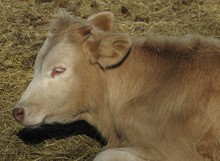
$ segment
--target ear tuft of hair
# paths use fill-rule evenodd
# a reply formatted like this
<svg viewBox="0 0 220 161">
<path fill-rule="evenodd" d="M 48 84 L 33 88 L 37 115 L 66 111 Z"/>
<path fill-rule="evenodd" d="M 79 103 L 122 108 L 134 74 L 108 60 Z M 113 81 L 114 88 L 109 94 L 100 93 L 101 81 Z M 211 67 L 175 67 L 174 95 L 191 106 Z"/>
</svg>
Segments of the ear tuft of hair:
<svg viewBox="0 0 220 161">
<path fill-rule="evenodd" d="M 56 35 L 60 33 L 66 29 L 72 24 L 76 22 L 80 22 L 80 21 L 76 19 L 76 18 L 72 16 L 67 12 L 63 10 L 60 10 L 54 17 L 54 19 L 52 19 L 49 25 L 49 33 L 53 35 Z"/>
</svg>

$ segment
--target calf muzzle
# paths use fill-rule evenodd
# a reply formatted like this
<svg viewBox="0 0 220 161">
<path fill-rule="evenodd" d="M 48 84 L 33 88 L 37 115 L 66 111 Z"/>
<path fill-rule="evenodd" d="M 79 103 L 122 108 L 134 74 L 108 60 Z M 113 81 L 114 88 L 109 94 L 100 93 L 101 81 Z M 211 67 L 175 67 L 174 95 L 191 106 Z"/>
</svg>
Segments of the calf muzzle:
<svg viewBox="0 0 220 161">
<path fill-rule="evenodd" d="M 12 114 L 15 119 L 19 122 L 22 122 L 24 118 L 24 109 L 21 107 L 17 107 L 13 109 Z"/>
</svg>

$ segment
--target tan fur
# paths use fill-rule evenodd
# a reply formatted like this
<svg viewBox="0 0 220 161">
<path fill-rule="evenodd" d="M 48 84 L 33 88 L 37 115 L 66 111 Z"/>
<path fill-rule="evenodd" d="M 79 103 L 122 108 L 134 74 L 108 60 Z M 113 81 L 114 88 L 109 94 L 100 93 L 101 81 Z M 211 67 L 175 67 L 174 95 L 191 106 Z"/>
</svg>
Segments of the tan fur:
<svg viewBox="0 0 220 161">
<path fill-rule="evenodd" d="M 132 160 L 173 161 L 206 161 L 204 160 L 216 161 L 220 161 L 220 149 L 219 145 L 220 141 L 220 90 L 220 41 L 218 40 L 193 35 L 189 35 L 182 37 L 169 37 L 154 35 L 150 35 L 146 37 L 137 37 L 129 38 L 129 35 L 106 32 L 106 26 L 100 27 L 100 13 L 97 19 L 95 15 L 91 18 L 92 22 L 84 22 L 76 21 L 68 16 L 64 16 L 52 23 L 50 32 L 54 34 L 50 37 L 51 43 L 51 48 L 64 39 L 68 38 L 67 43 L 72 43 L 80 58 L 76 66 L 74 77 L 78 77 L 80 84 L 79 88 L 81 92 L 78 98 L 78 107 L 74 106 L 68 107 L 74 111 L 76 108 L 81 112 L 77 113 L 77 119 L 82 119 L 87 121 L 98 129 L 108 142 L 106 149 L 113 148 L 105 151 L 96 157 L 95 161 L 102 161 L 129 160 L 129 158 L 137 158 Z M 92 24 L 92 29 L 88 32 L 79 32 L 81 27 Z M 115 38 L 116 35 L 118 48 L 114 49 L 114 43 L 111 39 Z M 69 104 L 75 105 L 74 100 L 69 100 Z M 103 64 L 98 61 L 100 58 L 105 60 Z M 101 68 L 107 64 L 108 69 Z M 65 20 L 67 25 L 61 25 Z M 77 120 L 75 114 L 73 120 Z M 98 27 L 94 26 L 98 23 Z M 117 55 L 114 53 L 122 53 Z M 131 40 L 132 43 L 127 43 Z"/>
</svg>

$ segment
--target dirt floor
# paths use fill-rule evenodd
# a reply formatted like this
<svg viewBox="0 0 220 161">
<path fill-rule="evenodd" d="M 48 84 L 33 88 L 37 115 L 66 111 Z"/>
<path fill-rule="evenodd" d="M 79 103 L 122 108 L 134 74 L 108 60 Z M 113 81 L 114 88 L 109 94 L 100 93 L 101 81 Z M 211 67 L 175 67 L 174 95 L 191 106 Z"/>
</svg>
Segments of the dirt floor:
<svg viewBox="0 0 220 161">
<path fill-rule="evenodd" d="M 179 0 L 71 0 L 0 0 L 0 160 L 10 161 L 29 160 L 43 161 L 48 160 L 61 160 L 90 161 L 101 150 L 101 144 L 96 139 L 100 140 L 100 137 L 96 131 L 82 122 L 64 126 L 46 126 L 36 130 L 25 129 L 15 121 L 11 115 L 11 110 L 32 78 L 34 60 L 39 49 L 45 39 L 49 20 L 57 13 L 60 8 L 63 8 L 75 15 L 82 18 L 87 18 L 88 16 L 98 12 L 108 10 L 114 13 L 116 18 L 115 31 L 125 32 L 131 35 L 146 35 L 151 32 L 155 32 L 164 35 L 183 35 L 189 33 L 193 33 L 220 38 L 220 0 L 183 0 L 183 3 Z"/>
</svg>

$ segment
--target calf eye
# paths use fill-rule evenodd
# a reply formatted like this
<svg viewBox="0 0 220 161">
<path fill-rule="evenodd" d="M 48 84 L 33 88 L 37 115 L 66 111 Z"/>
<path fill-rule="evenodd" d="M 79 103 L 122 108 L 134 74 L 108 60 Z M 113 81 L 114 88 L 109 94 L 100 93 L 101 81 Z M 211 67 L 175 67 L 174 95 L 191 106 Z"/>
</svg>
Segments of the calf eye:
<svg viewBox="0 0 220 161">
<path fill-rule="evenodd" d="M 62 67 L 54 67 L 51 73 L 51 77 L 53 77 L 53 78 L 57 75 L 62 74 L 66 69 Z"/>
</svg>

